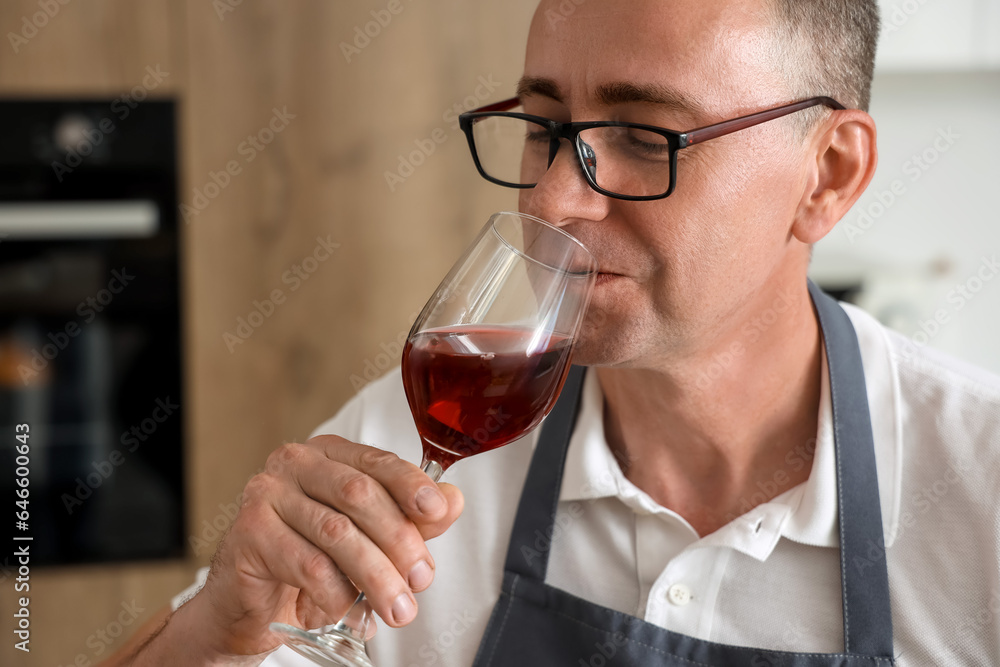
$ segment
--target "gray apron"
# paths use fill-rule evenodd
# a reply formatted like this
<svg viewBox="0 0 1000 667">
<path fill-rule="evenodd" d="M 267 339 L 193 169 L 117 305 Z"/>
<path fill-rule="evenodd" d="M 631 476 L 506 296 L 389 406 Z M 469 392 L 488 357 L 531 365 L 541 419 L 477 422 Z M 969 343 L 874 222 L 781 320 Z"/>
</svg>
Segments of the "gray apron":
<svg viewBox="0 0 1000 667">
<path fill-rule="evenodd" d="M 522 545 L 532 549 L 538 534 L 552 536 L 566 453 L 579 405 L 584 371 L 578 366 L 571 370 L 557 404 L 545 422 L 525 482 L 509 544 L 501 592 L 477 652 L 474 667 L 527 667 L 531 666 L 604 667 L 631 665 L 674 667 L 827 667 L 894 666 L 891 616 L 887 571 L 883 549 L 877 562 L 871 562 L 870 545 L 884 543 L 873 442 L 862 361 L 855 331 L 844 309 L 810 282 L 809 288 L 823 334 L 828 362 L 838 487 L 842 596 L 845 645 L 843 654 L 797 653 L 726 645 L 679 634 L 637 618 L 581 599 L 545 583 L 549 550 L 528 560 L 522 554 Z M 855 557 L 864 560 L 866 567 L 854 567 Z"/>
</svg>

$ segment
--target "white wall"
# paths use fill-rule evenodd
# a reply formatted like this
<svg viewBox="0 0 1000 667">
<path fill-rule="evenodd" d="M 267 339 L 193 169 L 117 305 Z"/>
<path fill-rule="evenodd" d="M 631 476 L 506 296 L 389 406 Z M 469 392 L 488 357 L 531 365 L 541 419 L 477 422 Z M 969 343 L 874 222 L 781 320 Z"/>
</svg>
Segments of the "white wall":
<svg viewBox="0 0 1000 667">
<path fill-rule="evenodd" d="M 1000 66 L 1000 0 L 879 0 L 884 30 L 880 41 L 877 67 L 883 71 L 919 70 L 936 71 L 975 68 L 995 68 Z"/>
</svg>

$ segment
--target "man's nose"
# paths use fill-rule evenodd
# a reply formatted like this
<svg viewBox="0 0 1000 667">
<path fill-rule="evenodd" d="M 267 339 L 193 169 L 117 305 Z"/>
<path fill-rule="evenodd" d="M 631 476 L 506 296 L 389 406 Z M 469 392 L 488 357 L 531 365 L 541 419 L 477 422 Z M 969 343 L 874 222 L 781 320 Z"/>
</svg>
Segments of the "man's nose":
<svg viewBox="0 0 1000 667">
<path fill-rule="evenodd" d="M 610 203 L 610 199 L 593 190 L 585 179 L 575 147 L 567 141 L 563 140 L 555 157 L 548 169 L 538 181 L 534 188 L 521 190 L 521 210 L 533 214 L 556 225 L 576 220 L 601 220 L 606 217 Z"/>
</svg>

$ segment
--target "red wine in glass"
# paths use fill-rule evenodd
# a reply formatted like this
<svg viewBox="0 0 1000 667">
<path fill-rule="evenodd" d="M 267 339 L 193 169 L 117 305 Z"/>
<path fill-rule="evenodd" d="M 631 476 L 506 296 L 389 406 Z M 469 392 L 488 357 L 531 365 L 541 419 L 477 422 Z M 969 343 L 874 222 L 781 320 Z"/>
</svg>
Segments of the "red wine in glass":
<svg viewBox="0 0 1000 667">
<path fill-rule="evenodd" d="M 597 262 L 578 240 L 553 225 L 521 213 L 497 213 L 491 219 L 435 291 L 414 324 L 403 352 L 402 367 L 404 390 L 424 447 L 421 468 L 434 482 L 457 460 L 511 443 L 538 425 L 554 404 L 568 372 L 574 339 L 578 332 L 598 273 Z M 331 667 L 372 667 L 363 643 L 370 620 L 370 608 L 362 592 L 343 620 L 313 632 L 274 622 L 270 627 L 289 647 L 318 663 Z"/>
<path fill-rule="evenodd" d="M 521 326 L 460 325 L 422 331 L 410 338 L 404 348 L 402 364 L 404 385 L 414 419 L 423 443 L 423 459 L 436 461 L 444 471 L 457 460 L 508 444 L 532 430 L 549 411 L 568 373 L 571 341 L 567 335 L 549 334 L 536 341 L 536 330 Z"/>
</svg>

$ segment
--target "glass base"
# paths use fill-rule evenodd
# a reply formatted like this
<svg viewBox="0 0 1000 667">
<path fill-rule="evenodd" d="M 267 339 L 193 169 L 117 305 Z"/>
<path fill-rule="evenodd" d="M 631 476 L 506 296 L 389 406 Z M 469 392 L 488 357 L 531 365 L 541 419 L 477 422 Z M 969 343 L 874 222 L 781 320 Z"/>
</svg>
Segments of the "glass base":
<svg viewBox="0 0 1000 667">
<path fill-rule="evenodd" d="M 374 667 L 366 653 L 364 644 L 350 635 L 333 632 L 322 634 L 305 631 L 290 625 L 278 623 L 271 623 L 270 630 L 281 637 L 284 644 L 301 655 L 324 667 Z"/>
</svg>

